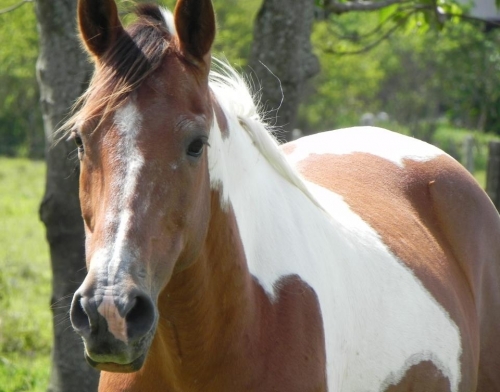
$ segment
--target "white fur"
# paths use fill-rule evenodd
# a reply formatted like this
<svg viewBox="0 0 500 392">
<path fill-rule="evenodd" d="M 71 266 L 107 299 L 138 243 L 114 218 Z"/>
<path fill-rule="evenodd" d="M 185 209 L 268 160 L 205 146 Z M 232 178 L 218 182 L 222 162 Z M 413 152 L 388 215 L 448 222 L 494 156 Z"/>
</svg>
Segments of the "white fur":
<svg viewBox="0 0 500 392">
<path fill-rule="evenodd" d="M 250 271 L 273 300 L 277 294 L 275 284 L 283 276 L 297 274 L 314 289 L 318 297 L 324 324 L 329 391 L 379 391 L 399 382 L 409 367 L 424 360 L 431 360 L 450 381 L 452 391 L 457 391 L 461 377 L 460 370 L 461 341 L 458 328 L 448 315 L 410 270 L 390 252 L 376 231 L 352 211 L 340 196 L 316 185 L 302 181 L 295 171 L 284 159 L 258 118 L 250 96 L 242 81 L 231 75 L 229 79 L 217 77 L 212 79 L 211 85 L 229 121 L 229 137 L 223 138 L 216 123 L 211 131 L 208 157 L 212 187 L 221 190 L 224 205 L 231 205 L 234 210 Z M 379 129 L 365 129 L 354 129 L 361 148 L 334 146 L 340 154 L 359 150 L 383 156 L 401 166 L 404 159 L 427 160 L 440 154 L 439 150 L 423 146 L 417 141 L 400 137 Z M 303 146 L 299 141 L 295 162 L 319 149 L 331 153 L 330 135 L 325 134 L 309 144 L 308 138 Z M 383 146 L 383 140 L 389 140 L 391 144 Z"/>
<path fill-rule="evenodd" d="M 89 272 L 93 273 L 101 279 L 100 293 L 96 294 L 96 298 L 101 300 L 98 310 L 103 315 L 109 316 L 109 331 L 118 339 L 127 342 L 127 337 L 124 331 L 126 323 L 119 313 L 114 304 L 115 299 L 110 288 L 120 283 L 120 272 L 128 270 L 131 262 L 136 261 L 135 252 L 130 243 L 130 230 L 132 226 L 132 219 L 133 215 L 131 203 L 137 189 L 139 176 L 144 165 L 144 159 L 136 144 L 136 139 L 141 127 L 142 118 L 132 97 L 127 103 L 116 111 L 114 119 L 120 136 L 118 144 L 112 147 L 117 151 L 114 164 L 115 168 L 111 184 L 114 200 L 108 204 L 110 210 L 106 211 L 106 221 L 105 221 L 107 237 L 103 248 L 96 250 L 93 254 Z"/>
<path fill-rule="evenodd" d="M 329 154 L 342 155 L 354 153 L 367 153 L 381 157 L 392 162 L 402 168 L 404 167 L 404 160 L 409 160 L 422 162 L 430 160 L 446 153 L 436 147 L 425 142 L 379 128 L 375 127 L 354 127 L 333 131 L 334 135 L 329 132 L 320 133 L 300 139 L 300 143 L 294 143 L 297 147 L 288 158 L 290 161 L 298 162 L 306 158 L 310 153 L 319 154 Z"/>
<path fill-rule="evenodd" d="M 131 261 L 133 251 L 129 249 L 128 240 L 129 231 L 131 227 L 131 220 L 134 215 L 131 209 L 131 202 L 137 190 L 138 180 L 144 165 L 144 159 L 136 144 L 136 140 L 140 131 L 142 119 L 141 115 L 135 104 L 133 97 L 122 107 L 117 110 L 115 114 L 115 122 L 120 134 L 120 141 L 118 147 L 119 154 L 118 158 L 119 164 L 124 170 L 122 174 L 123 178 L 118 178 L 117 184 L 114 188 L 115 196 L 117 200 L 109 205 L 119 206 L 119 210 L 111 213 L 119 213 L 118 228 L 115 237 L 112 241 L 113 247 L 112 258 L 109 264 L 108 269 L 110 273 L 108 279 L 113 279 L 118 270 L 125 266 L 119 264 Z"/>
<path fill-rule="evenodd" d="M 174 36 L 177 34 L 173 15 L 171 11 L 163 7 L 159 7 L 161 12 L 166 26 L 171 35 Z"/>
</svg>

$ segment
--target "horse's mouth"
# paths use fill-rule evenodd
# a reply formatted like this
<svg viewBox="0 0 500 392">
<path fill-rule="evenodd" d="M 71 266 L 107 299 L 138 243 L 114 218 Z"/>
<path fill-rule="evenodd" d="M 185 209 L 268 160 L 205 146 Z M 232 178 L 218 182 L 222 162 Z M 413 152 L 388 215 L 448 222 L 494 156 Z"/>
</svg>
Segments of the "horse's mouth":
<svg viewBox="0 0 500 392">
<path fill-rule="evenodd" d="M 140 370 L 144 363 L 146 357 L 145 353 L 130 363 L 126 364 L 122 364 L 111 362 L 98 362 L 93 360 L 85 353 L 85 358 L 88 363 L 93 367 L 101 371 L 111 372 L 118 373 L 131 373 Z"/>
</svg>

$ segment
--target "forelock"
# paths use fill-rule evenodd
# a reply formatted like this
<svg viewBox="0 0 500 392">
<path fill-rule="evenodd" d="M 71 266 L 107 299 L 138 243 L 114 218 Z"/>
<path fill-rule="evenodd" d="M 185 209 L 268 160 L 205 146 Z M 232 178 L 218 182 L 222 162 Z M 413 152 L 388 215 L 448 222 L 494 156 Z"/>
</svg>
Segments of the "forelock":
<svg viewBox="0 0 500 392">
<path fill-rule="evenodd" d="M 173 19 L 170 12 L 152 4 L 141 4 L 134 9 L 137 18 L 118 38 L 112 48 L 99 59 L 96 65 L 96 70 L 88 88 L 75 106 L 76 114 L 60 129 L 66 133 L 71 130 L 84 119 L 100 116 L 104 119 L 108 114 L 117 109 L 134 90 L 161 65 L 165 55 L 171 46 L 171 39 L 174 34 L 172 28 Z"/>
</svg>

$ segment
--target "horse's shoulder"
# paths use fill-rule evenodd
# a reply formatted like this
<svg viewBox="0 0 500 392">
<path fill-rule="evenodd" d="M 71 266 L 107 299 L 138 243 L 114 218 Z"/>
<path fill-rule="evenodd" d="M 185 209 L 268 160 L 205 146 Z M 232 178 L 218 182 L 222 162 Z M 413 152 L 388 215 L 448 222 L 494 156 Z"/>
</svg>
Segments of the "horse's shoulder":
<svg viewBox="0 0 500 392">
<path fill-rule="evenodd" d="M 492 243 L 500 234 L 500 219 L 490 200 L 471 175 L 455 160 L 434 146 L 418 140 L 378 128 L 357 127 L 310 136 L 282 146 L 286 154 L 307 181 L 313 182 L 341 195 L 350 206 L 364 219 L 377 228 L 382 237 L 391 236 L 390 232 L 399 231 L 394 226 L 402 226 L 405 221 L 420 233 L 427 231 L 436 242 L 445 241 L 473 283 L 479 284 L 479 272 L 484 267 L 477 264 L 484 260 L 492 259 L 494 255 L 485 255 L 486 251 L 498 255 L 496 247 Z M 415 237 L 426 241 L 425 234 Z M 418 221 L 423 227 L 413 226 Z"/>
<path fill-rule="evenodd" d="M 421 278 L 426 286 L 441 287 L 451 284 L 461 285 L 464 290 L 472 291 L 472 295 L 481 288 L 481 277 L 485 268 L 490 269 L 497 265 L 499 250 L 495 240 L 500 234 L 500 220 L 491 202 L 469 173 L 455 160 L 437 148 L 421 141 L 376 128 L 360 127 L 330 132 L 301 139 L 282 147 L 289 158 L 306 180 L 315 183 L 340 195 L 350 208 L 377 231 L 386 245 Z"/>
<path fill-rule="evenodd" d="M 497 284 L 500 273 L 500 219 L 492 203 L 471 175 L 455 160 L 435 147 L 411 138 L 376 129 L 357 128 L 327 133 L 293 142 L 282 147 L 291 162 L 308 182 L 312 182 L 340 195 L 353 211 L 378 232 L 384 243 L 395 256 L 409 267 L 436 301 L 444 308 L 459 328 L 463 347 L 463 385 L 473 385 L 476 375 L 467 373 L 465 368 L 477 361 L 479 349 L 475 337 L 481 329 L 483 347 L 496 345 L 492 326 L 500 324 L 500 312 L 487 309 L 500 309 L 500 295 Z M 481 361 L 496 364 L 500 363 L 500 356 L 488 355 L 484 349 L 481 353 Z M 480 374 L 479 379 L 496 379 L 497 375 L 487 374 Z"/>
<path fill-rule="evenodd" d="M 416 248 L 449 247 L 472 280 L 479 279 L 477 270 L 481 269 L 476 264 L 487 257 L 484 252 L 491 252 L 493 247 L 485 242 L 500 234 L 498 215 L 489 199 L 473 178 L 459 163 L 436 147 L 415 139 L 377 128 L 357 127 L 310 136 L 283 146 L 283 150 L 305 179 L 339 194 L 355 212 L 377 230 L 387 244 L 398 249 L 401 239 L 412 235 L 412 244 L 407 245 L 408 255 Z"/>
</svg>

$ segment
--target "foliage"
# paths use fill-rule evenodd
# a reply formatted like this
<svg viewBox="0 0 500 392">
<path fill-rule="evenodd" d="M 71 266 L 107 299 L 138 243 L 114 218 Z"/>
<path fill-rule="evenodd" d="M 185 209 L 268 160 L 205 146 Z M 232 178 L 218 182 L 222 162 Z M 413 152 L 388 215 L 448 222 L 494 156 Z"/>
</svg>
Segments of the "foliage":
<svg viewBox="0 0 500 392">
<path fill-rule="evenodd" d="M 45 163 L 20 159 L 0 158 L 0 217 L 0 313 L 0 391 L 42 391 L 46 386 L 49 373 L 51 338 L 51 316 L 49 307 L 50 291 L 50 280 L 49 257 L 42 224 L 37 218 L 37 212 L 42 193 L 45 176 Z"/>
<path fill-rule="evenodd" d="M 326 54 L 321 50 L 325 45 L 329 45 L 336 40 L 335 36 L 332 32 L 331 25 L 328 21 L 318 21 L 314 27 L 312 41 L 321 64 L 321 73 L 316 77 L 300 110 L 299 117 L 299 127 L 304 129 L 307 133 L 337 128 L 350 125 L 357 125 L 362 114 L 368 111 L 377 113 L 381 108 L 381 104 L 377 100 L 377 93 L 380 84 L 385 75 L 384 67 L 382 66 L 383 56 L 380 50 L 367 52 L 362 56 L 346 56 Z M 345 14 L 346 24 L 352 24 L 360 22 L 360 15 Z M 374 15 L 366 15 L 364 22 L 368 19 L 374 20 Z"/>
<path fill-rule="evenodd" d="M 442 32 L 434 32 L 421 36 L 417 35 L 389 41 L 392 50 L 397 56 L 397 61 L 392 63 L 388 71 L 389 76 L 381 87 L 381 97 L 385 108 L 397 114 L 399 122 L 412 123 L 418 117 L 430 120 L 445 116 L 457 125 L 500 133 L 499 109 L 500 83 L 500 35 L 498 31 L 485 33 L 474 26 L 465 23 L 446 27 Z"/>
<path fill-rule="evenodd" d="M 341 44 L 336 43 L 339 39 L 334 30 L 340 25 L 353 30 L 362 25 L 365 30 L 371 30 L 379 23 L 377 14 L 348 13 L 339 17 L 335 27 L 330 20 L 318 22 L 313 33 L 313 41 L 322 65 L 322 72 L 313 83 L 301 111 L 300 126 L 308 131 L 313 131 L 358 124 L 363 113 L 387 112 L 392 120 L 409 127 L 414 135 L 430 140 L 437 123 L 443 118 L 457 126 L 500 133 L 500 30 L 485 32 L 481 26 L 467 22 L 446 24 L 441 30 L 430 30 L 416 26 L 411 30 L 401 30 L 375 48 L 361 55 L 342 55 L 325 52 L 325 47 L 340 45 L 347 52 L 355 50 L 358 44 L 343 40 Z"/>
<path fill-rule="evenodd" d="M 213 0 L 214 6 L 217 11 L 218 31 L 214 48 L 214 54 L 221 58 L 226 58 L 230 60 L 231 64 L 237 67 L 244 67 L 247 63 L 249 57 L 252 38 L 253 23 L 260 4 L 262 0 L 248 0 L 244 1 L 238 0 Z"/>
<path fill-rule="evenodd" d="M 413 31 L 416 27 L 425 31 L 429 29 L 440 30 L 447 24 L 459 22 L 461 18 L 468 18 L 463 13 L 465 7 L 463 2 L 455 0 L 405 0 L 355 1 L 316 0 L 317 7 L 323 11 L 325 19 L 329 21 L 337 38 L 336 42 L 325 47 L 326 51 L 337 54 L 354 53 L 361 53 L 376 46 L 384 40 L 392 36 L 395 32 L 404 31 Z M 369 11 L 378 15 L 378 23 L 368 29 L 363 29 L 363 24 L 358 24 L 346 26 L 337 15 L 356 12 L 366 12 Z M 341 46 L 346 40 L 355 45 L 354 49 L 342 50 Z"/>
<path fill-rule="evenodd" d="M 462 24 L 450 29 L 443 50 L 433 52 L 438 59 L 448 66 L 449 70 L 442 70 L 440 74 L 444 89 L 448 92 L 445 102 L 448 117 L 463 126 L 493 132 L 500 134 L 500 30 L 498 29 L 487 32 L 482 31 L 468 24 Z"/>
<path fill-rule="evenodd" d="M 0 154 L 43 157 L 44 146 L 43 141 L 43 132 L 39 102 L 38 87 L 35 74 L 35 65 L 38 47 L 38 40 L 33 3 L 27 3 L 12 12 L 0 15 L 0 35 L 2 43 L 0 49 Z M 14 4 L 14 0 L 0 0 L 0 10 Z"/>
</svg>

